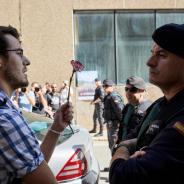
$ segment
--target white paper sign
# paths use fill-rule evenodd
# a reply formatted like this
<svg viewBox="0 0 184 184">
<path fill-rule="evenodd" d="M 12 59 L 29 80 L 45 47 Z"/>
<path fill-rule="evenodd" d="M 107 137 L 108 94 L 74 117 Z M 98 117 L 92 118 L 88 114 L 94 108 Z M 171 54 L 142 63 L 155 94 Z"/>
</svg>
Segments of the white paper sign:
<svg viewBox="0 0 184 184">
<path fill-rule="evenodd" d="M 92 100 L 94 98 L 95 88 L 96 88 L 94 80 L 98 77 L 97 71 L 81 71 L 83 72 L 78 72 L 77 74 L 78 90 L 78 99 L 81 100 Z"/>
</svg>

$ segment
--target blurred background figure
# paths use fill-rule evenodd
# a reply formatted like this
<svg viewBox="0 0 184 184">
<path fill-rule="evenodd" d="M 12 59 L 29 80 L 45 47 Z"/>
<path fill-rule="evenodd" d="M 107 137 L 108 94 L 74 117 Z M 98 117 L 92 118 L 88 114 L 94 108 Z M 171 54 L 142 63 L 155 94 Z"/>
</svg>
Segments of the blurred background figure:
<svg viewBox="0 0 184 184">
<path fill-rule="evenodd" d="M 33 107 L 35 104 L 35 95 L 33 91 L 27 89 L 29 88 L 25 87 L 22 87 L 24 88 L 17 89 L 15 93 L 15 99 L 17 102 L 19 108 L 28 112 L 32 112 Z"/>
<path fill-rule="evenodd" d="M 106 80 L 103 81 L 103 87 L 106 94 L 104 98 L 104 109 L 103 116 L 105 120 L 106 126 L 107 124 L 107 130 L 108 140 L 110 151 L 113 147 L 113 146 L 117 140 L 119 127 L 122 117 L 122 111 L 124 107 L 124 102 L 122 96 L 114 90 L 113 86 L 114 84 L 115 83 L 111 80 L 106 79 Z"/>
<path fill-rule="evenodd" d="M 61 87 L 60 92 L 60 105 L 61 105 L 67 102 L 67 100 L 69 89 L 69 85 L 68 87 L 69 83 L 67 80 L 64 80 Z M 70 101 L 72 101 L 71 97 L 73 96 L 73 90 L 70 86 Z"/>
<path fill-rule="evenodd" d="M 125 89 L 126 97 L 128 102 L 125 106 L 122 113 L 122 122 L 121 120 L 118 136 L 118 143 L 123 140 L 135 138 L 137 137 L 137 129 L 142 121 L 145 115 L 147 108 L 153 103 L 149 100 L 145 99 L 146 86 L 145 81 L 141 78 L 137 76 L 132 76 L 128 78 L 127 77 Z"/>
<path fill-rule="evenodd" d="M 35 96 L 35 105 L 33 107 L 33 112 L 39 114 L 45 114 L 45 109 L 48 109 L 47 101 L 42 92 L 41 84 L 40 86 L 37 82 L 33 82 L 31 85 L 31 90 L 34 92 Z"/>
<path fill-rule="evenodd" d="M 51 83 L 51 92 L 48 92 L 46 95 L 47 102 L 49 107 L 51 107 L 52 112 L 54 113 L 59 109 L 60 105 L 60 95 L 57 90 L 57 84 L 53 83 L 52 85 Z"/>
<path fill-rule="evenodd" d="M 91 101 L 91 104 L 94 105 L 93 122 L 93 129 L 88 133 L 96 133 L 97 131 L 97 120 L 98 120 L 100 127 L 99 133 L 98 133 L 93 136 L 103 136 L 103 125 L 104 121 L 103 116 L 103 101 L 102 103 L 104 96 L 104 94 L 101 82 L 102 81 L 96 78 L 95 81 L 95 83 L 96 87 L 93 101 Z"/>
<path fill-rule="evenodd" d="M 42 93 L 46 95 L 47 94 L 51 92 L 52 91 L 51 86 L 52 85 L 48 82 L 45 82 L 45 84 L 42 89 Z"/>
</svg>

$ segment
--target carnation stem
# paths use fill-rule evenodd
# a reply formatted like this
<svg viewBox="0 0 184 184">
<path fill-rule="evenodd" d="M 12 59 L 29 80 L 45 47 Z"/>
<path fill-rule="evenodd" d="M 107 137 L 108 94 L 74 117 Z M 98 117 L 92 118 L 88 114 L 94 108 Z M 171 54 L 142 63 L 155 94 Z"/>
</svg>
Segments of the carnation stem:
<svg viewBox="0 0 184 184">
<path fill-rule="evenodd" d="M 74 74 L 74 70 L 73 69 L 72 76 L 70 78 L 69 84 L 69 88 L 68 93 L 67 102 L 69 102 L 70 98 L 70 91 L 72 79 Z"/>
<path fill-rule="evenodd" d="M 72 79 L 75 71 L 73 70 L 71 77 L 70 76 L 69 87 L 68 94 L 67 101 L 69 104 L 70 96 L 70 91 Z M 74 132 L 71 126 L 71 122 L 69 122 L 69 126 L 72 132 L 73 135 L 74 133 Z"/>
</svg>

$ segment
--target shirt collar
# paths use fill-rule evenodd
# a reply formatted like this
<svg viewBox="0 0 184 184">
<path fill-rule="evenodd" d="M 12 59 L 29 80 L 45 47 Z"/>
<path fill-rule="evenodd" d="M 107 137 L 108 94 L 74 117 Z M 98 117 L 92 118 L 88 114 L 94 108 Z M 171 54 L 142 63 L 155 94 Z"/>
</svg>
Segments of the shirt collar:
<svg viewBox="0 0 184 184">
<path fill-rule="evenodd" d="M 4 92 L 1 88 L 0 90 L 0 106 L 8 106 L 10 108 L 16 109 L 16 111 L 20 112 L 18 108 L 17 110 L 17 108 L 12 102 L 8 96 L 5 92 L 5 90 Z"/>
</svg>

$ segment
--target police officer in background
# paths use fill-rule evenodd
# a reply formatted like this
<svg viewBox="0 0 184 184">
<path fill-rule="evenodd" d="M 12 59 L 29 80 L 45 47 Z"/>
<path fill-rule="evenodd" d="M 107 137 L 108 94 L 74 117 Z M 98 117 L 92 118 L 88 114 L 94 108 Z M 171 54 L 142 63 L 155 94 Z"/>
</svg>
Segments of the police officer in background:
<svg viewBox="0 0 184 184">
<path fill-rule="evenodd" d="M 119 130 L 118 135 L 118 142 L 128 139 L 137 137 L 137 133 L 136 129 L 140 124 L 144 117 L 147 109 L 151 104 L 151 101 L 146 99 L 145 98 L 146 85 L 144 80 L 140 77 L 136 76 L 132 76 L 128 78 L 127 79 L 126 81 L 125 92 L 128 103 L 125 106 L 122 113 L 122 119 Z"/>
<path fill-rule="evenodd" d="M 101 82 L 102 81 L 97 78 L 96 77 L 95 82 L 96 87 L 93 101 L 91 101 L 91 104 L 95 106 L 93 116 L 93 129 L 88 133 L 96 133 L 97 125 L 97 118 L 100 126 L 100 129 L 99 133 L 98 133 L 94 135 L 95 137 L 102 136 L 103 136 L 103 126 L 104 120 L 102 114 L 103 116 L 103 101 L 102 103 L 104 96 L 104 94 Z"/>
<path fill-rule="evenodd" d="M 111 161 L 110 173 L 109 174 L 110 184 L 119 184 L 123 183 L 136 184 L 154 184 L 158 183 L 177 184 L 183 184 L 184 158 L 184 71 L 184 24 L 181 25 L 177 24 L 166 24 L 155 30 L 152 36 L 154 43 L 151 51 L 152 53 L 147 63 L 149 67 L 149 81 L 159 87 L 164 92 L 164 97 L 161 98 L 154 103 L 149 110 L 144 119 L 137 139 L 136 152 L 132 155 L 130 155 L 129 148 L 129 144 L 120 144 Z"/>
<path fill-rule="evenodd" d="M 121 119 L 122 117 L 122 110 L 124 107 L 124 105 L 122 97 L 118 93 L 114 91 L 113 85 L 114 85 L 113 81 L 107 79 L 103 81 L 103 87 L 106 94 L 106 95 L 104 98 L 104 108 L 103 117 L 104 117 L 107 128 L 107 132 L 108 138 L 109 147 L 111 150 L 114 144 L 117 139 L 117 136 Z"/>
</svg>

